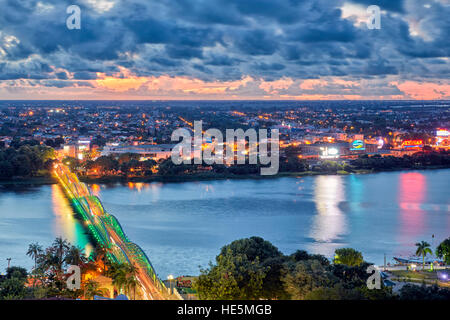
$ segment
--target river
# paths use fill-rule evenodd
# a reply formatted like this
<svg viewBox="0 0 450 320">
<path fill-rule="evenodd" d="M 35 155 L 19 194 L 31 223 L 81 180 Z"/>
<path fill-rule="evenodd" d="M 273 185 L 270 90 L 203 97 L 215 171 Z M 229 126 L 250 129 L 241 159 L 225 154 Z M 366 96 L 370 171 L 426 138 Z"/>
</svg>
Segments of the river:
<svg viewBox="0 0 450 320">
<path fill-rule="evenodd" d="M 160 277 L 165 278 L 168 274 L 181 275 L 195 275 L 199 273 L 199 266 L 206 267 L 209 261 L 213 261 L 223 245 L 240 238 L 258 236 L 270 241 L 286 254 L 302 249 L 332 258 L 335 248 L 350 247 L 363 251 L 365 260 L 382 265 L 385 254 L 388 262 L 395 256 L 410 256 L 414 253 L 416 241 L 427 240 L 434 248 L 444 239 L 450 236 L 450 170 L 446 169 L 342 176 L 330 175 L 254 180 L 232 180 L 172 183 L 136 183 L 109 185 L 91 185 L 93 192 L 100 197 L 107 211 L 117 217 L 130 239 L 141 246 L 148 255 Z M 7 263 L 6 259 L 11 258 L 11 264 L 32 268 L 33 260 L 26 256 L 28 245 L 34 241 L 48 247 L 56 236 L 61 236 L 89 252 L 93 249 L 82 226 L 73 216 L 72 210 L 58 185 L 26 186 L 0 185 L 0 269 L 3 273 Z"/>
</svg>

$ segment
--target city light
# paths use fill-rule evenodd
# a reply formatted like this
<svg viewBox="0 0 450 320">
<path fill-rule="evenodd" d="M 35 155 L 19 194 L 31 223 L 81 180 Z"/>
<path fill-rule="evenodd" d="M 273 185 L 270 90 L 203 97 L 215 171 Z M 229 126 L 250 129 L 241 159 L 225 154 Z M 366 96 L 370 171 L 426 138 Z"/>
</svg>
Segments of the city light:
<svg viewBox="0 0 450 320">
<path fill-rule="evenodd" d="M 384 141 L 383 138 L 380 137 L 377 142 L 377 145 L 378 149 L 382 149 L 384 145 Z"/>
<path fill-rule="evenodd" d="M 321 154 L 320 158 L 325 159 L 335 159 L 339 158 L 339 151 L 337 148 L 333 147 L 321 147 Z"/>
<path fill-rule="evenodd" d="M 365 144 L 363 140 L 356 140 L 351 143 L 351 145 L 350 150 L 355 151 L 360 151 L 365 150 Z"/>
<path fill-rule="evenodd" d="M 407 149 L 413 149 L 422 148 L 424 144 L 423 141 L 424 140 L 404 140 L 402 143 L 402 148 Z"/>
<path fill-rule="evenodd" d="M 449 275 L 445 272 L 438 272 L 438 277 L 441 281 L 445 282 L 449 281 Z"/>
</svg>

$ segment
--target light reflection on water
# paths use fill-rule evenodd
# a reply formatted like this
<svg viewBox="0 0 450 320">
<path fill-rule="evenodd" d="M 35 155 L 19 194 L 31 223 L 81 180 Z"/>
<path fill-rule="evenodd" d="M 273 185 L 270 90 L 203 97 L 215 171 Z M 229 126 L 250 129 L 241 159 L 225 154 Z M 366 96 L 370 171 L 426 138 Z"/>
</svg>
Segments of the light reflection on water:
<svg viewBox="0 0 450 320">
<path fill-rule="evenodd" d="M 93 247 L 88 240 L 84 229 L 82 225 L 74 216 L 73 210 L 59 185 L 51 185 L 52 203 L 52 209 L 55 216 L 53 224 L 53 234 L 62 236 L 63 238 L 68 240 L 71 244 L 75 244 L 84 249 L 84 253 L 89 256 L 93 249 Z"/>
<path fill-rule="evenodd" d="M 336 243 L 345 235 L 347 231 L 345 214 L 341 210 L 339 206 L 341 202 L 345 200 L 345 188 L 342 181 L 342 176 L 320 176 L 315 179 L 314 194 L 314 201 L 317 209 L 317 213 L 313 218 L 310 235 L 314 241 L 310 246 L 311 250 L 327 256 L 331 256 L 339 243 Z"/>
<path fill-rule="evenodd" d="M 337 176 L 324 176 L 259 180 L 232 180 L 178 183 L 138 183 L 107 185 L 91 185 L 93 193 L 100 196 L 107 211 L 117 217 L 130 239 L 140 245 L 148 255 L 160 276 L 164 277 L 170 274 L 197 274 L 199 265 L 206 266 L 209 261 L 213 260 L 223 245 L 242 237 L 260 236 L 270 241 L 287 254 L 302 249 L 332 257 L 334 249 L 341 247 L 351 247 L 362 251 L 366 260 L 381 264 L 385 253 L 390 261 L 393 256 L 414 254 L 414 243 L 425 240 L 435 245 L 450 235 L 450 200 L 448 196 L 450 176 L 450 169 L 411 172 L 394 172 L 365 175 Z M 4 268 L 6 262 L 4 257 L 11 256 L 19 265 L 32 266 L 32 260 L 25 255 L 29 243 L 37 241 L 47 247 L 56 236 L 62 235 L 87 251 L 91 250 L 81 224 L 72 216 L 71 209 L 58 186 L 39 186 L 25 191 L 10 189 L 0 189 L 0 269 Z"/>
<path fill-rule="evenodd" d="M 29 244 L 37 242 L 45 248 L 51 245 L 56 237 L 61 237 L 84 249 L 87 254 L 93 249 L 81 224 L 73 216 L 73 212 L 62 191 L 57 185 L 32 186 L 20 185 L 8 185 L 0 187 L 0 273 L 3 273 L 7 265 L 6 258 L 11 258 L 11 265 L 23 266 L 30 269 L 33 265 L 33 260 L 26 255 Z"/>
<path fill-rule="evenodd" d="M 421 205 L 426 201 L 426 178 L 423 174 L 416 172 L 409 173 L 400 173 L 400 179 L 398 196 L 398 200 L 400 208 L 400 232 L 398 233 L 399 241 L 406 242 L 412 235 L 421 233 L 426 226 L 427 222 L 425 218 L 426 212 L 421 209 Z"/>
</svg>

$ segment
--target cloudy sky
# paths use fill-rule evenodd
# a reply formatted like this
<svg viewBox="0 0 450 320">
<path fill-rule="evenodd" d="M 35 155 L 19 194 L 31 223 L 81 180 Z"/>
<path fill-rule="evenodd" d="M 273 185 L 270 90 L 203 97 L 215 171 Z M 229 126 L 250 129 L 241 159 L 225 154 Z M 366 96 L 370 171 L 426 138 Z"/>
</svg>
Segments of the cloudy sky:
<svg viewBox="0 0 450 320">
<path fill-rule="evenodd" d="M 0 99 L 298 99 L 302 100 L 337 99 L 450 99 L 450 70 L 449 66 L 450 44 L 450 0 L 133 0 L 0 0 Z M 69 15 L 65 12 L 69 5 L 78 5 L 81 9 L 81 30 L 69 30 L 65 24 Z M 381 29 L 369 30 L 366 22 L 369 15 L 366 10 L 369 5 L 378 5 L 381 9 Z"/>
</svg>

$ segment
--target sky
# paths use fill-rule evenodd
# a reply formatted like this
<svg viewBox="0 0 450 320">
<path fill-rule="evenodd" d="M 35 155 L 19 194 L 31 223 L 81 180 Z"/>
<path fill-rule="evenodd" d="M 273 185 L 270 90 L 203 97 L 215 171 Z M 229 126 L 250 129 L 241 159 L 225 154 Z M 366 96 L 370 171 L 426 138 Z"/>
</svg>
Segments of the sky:
<svg viewBox="0 0 450 320">
<path fill-rule="evenodd" d="M 450 44 L 450 0 L 173 0 L 0 0 L 0 100 L 101 99 L 201 100 L 210 99 L 323 100 L 414 99 L 419 100 L 450 99 L 450 70 L 449 66 Z M 66 10 L 71 5 L 78 5 L 80 9 L 80 29 L 68 29 L 66 22 L 70 15 Z M 381 29 L 368 29 L 368 5 L 379 5 Z"/>
</svg>

